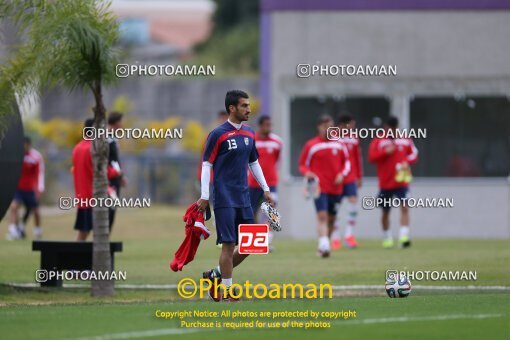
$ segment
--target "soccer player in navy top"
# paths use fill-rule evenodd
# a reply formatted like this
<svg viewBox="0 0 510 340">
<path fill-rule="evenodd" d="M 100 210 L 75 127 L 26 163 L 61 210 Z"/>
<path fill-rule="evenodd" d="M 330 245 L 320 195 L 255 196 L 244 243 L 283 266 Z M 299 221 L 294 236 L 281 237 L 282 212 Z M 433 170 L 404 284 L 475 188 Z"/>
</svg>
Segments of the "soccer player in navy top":
<svg viewBox="0 0 510 340">
<path fill-rule="evenodd" d="M 229 293 L 232 282 L 232 276 L 233 268 L 240 264 L 248 255 L 239 254 L 235 247 L 238 242 L 238 224 L 254 224 L 253 212 L 251 207 L 247 176 L 249 168 L 264 192 L 264 197 L 268 203 L 273 204 L 271 194 L 258 161 L 258 155 L 255 143 L 255 132 L 248 126 L 242 124 L 248 120 L 251 112 L 249 98 L 245 92 L 238 90 L 228 91 L 225 98 L 225 106 L 229 116 L 227 121 L 213 130 L 208 136 L 203 156 L 201 179 L 201 196 L 197 203 L 200 210 L 205 210 L 209 203 L 210 168 L 213 170 L 213 202 L 217 233 L 217 243 L 222 244 L 222 248 L 218 267 L 204 272 L 203 277 L 224 284 L 227 288 L 226 296 L 222 296 L 214 284 L 208 295 L 216 301 L 236 301 Z"/>
</svg>

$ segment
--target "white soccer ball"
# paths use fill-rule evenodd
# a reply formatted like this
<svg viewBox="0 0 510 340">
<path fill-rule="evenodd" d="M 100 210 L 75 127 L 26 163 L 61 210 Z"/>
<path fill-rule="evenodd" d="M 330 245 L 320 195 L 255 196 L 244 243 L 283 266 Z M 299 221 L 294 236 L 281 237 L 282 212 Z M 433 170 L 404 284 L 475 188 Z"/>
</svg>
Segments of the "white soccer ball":
<svg viewBox="0 0 510 340">
<path fill-rule="evenodd" d="M 405 275 L 401 274 L 394 274 L 396 275 L 386 281 L 385 288 L 387 293 L 390 298 L 402 298 L 406 297 L 410 294 L 411 290 L 411 283 L 409 279 Z"/>
</svg>

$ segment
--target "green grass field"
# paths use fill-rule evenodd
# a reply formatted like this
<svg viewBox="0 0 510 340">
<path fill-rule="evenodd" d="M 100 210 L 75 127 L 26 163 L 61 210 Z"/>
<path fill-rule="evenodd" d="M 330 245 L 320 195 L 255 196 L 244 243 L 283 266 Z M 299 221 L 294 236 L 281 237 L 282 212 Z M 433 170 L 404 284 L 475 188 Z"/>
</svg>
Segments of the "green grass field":
<svg viewBox="0 0 510 340">
<path fill-rule="evenodd" d="M 114 297 L 98 299 L 90 297 L 88 288 L 48 289 L 7 285 L 33 283 L 39 263 L 39 253 L 31 251 L 31 241 L 8 242 L 0 239 L 0 326 L 2 337 L 8 339 L 25 339 L 38 338 L 61 339 L 91 338 L 100 339 L 185 337 L 192 339 L 210 335 L 226 338 L 251 338 L 258 336 L 301 339 L 319 337 L 326 339 L 391 338 L 398 336 L 422 339 L 435 337 L 443 339 L 477 339 L 483 337 L 502 339 L 510 337 L 510 290 L 487 289 L 487 285 L 510 287 L 510 240 L 416 240 L 409 250 L 382 250 L 379 240 L 361 240 L 359 249 L 350 251 L 345 249 L 335 252 L 329 260 L 315 257 L 315 240 L 297 241 L 276 238 L 276 252 L 266 256 L 252 256 L 235 271 L 234 282 L 271 283 L 329 283 L 337 286 L 370 285 L 377 288 L 338 287 L 332 299 L 312 300 L 246 300 L 236 304 L 214 303 L 204 299 L 185 300 L 177 295 L 175 289 L 117 289 Z M 118 216 L 112 239 L 124 241 L 124 251 L 116 255 L 116 270 L 127 271 L 127 280 L 118 284 L 137 284 L 171 285 L 186 277 L 198 278 L 203 271 L 216 263 L 219 250 L 210 239 L 202 245 L 195 260 L 180 273 L 169 271 L 168 264 L 183 237 L 182 208 L 158 206 L 145 210 L 125 209 Z M 255 320 L 266 323 L 266 328 L 230 330 L 224 327 L 211 329 L 181 327 L 181 320 L 156 318 L 157 311 L 220 311 L 224 310 L 264 312 L 313 310 L 326 312 L 354 310 L 357 318 L 330 320 L 322 318 L 315 320 L 329 323 L 329 328 L 313 329 L 294 328 L 268 329 L 269 323 L 284 325 L 288 320 L 308 322 L 310 318 L 204 318 L 190 317 L 186 321 L 248 322 Z M 410 270 L 464 270 L 477 272 L 477 282 L 413 282 L 413 291 L 408 299 L 389 299 L 384 293 L 384 276 L 387 269 Z M 72 229 L 74 213 L 45 216 L 43 225 L 45 239 L 72 240 L 76 236 Z M 0 223 L 0 232 L 5 235 L 7 224 L 5 220 Z M 459 289 L 429 289 L 445 285 Z M 466 290 L 468 285 L 481 288 Z"/>
</svg>

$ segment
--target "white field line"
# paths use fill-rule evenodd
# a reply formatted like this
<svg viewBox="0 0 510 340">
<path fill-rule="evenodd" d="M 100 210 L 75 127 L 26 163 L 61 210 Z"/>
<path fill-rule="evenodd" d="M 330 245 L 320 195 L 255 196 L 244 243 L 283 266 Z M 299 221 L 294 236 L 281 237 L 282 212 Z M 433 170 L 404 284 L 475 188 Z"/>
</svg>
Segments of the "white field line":
<svg viewBox="0 0 510 340">
<path fill-rule="evenodd" d="M 510 286 L 481 286 L 471 285 L 467 286 L 419 285 L 413 285 L 412 288 L 422 290 L 460 290 L 465 291 L 474 290 L 503 291 L 510 291 Z M 177 284 L 116 284 L 115 287 L 119 289 L 144 289 L 165 290 L 169 289 L 172 290 L 177 289 Z M 372 290 L 379 290 L 385 287 L 383 285 L 332 285 L 332 290 L 362 290 L 367 289 Z M 8 286 L 20 288 L 37 288 L 41 286 L 37 283 L 7 283 Z M 91 284 L 68 284 L 64 283 L 63 288 L 89 288 Z"/>
<path fill-rule="evenodd" d="M 475 315 L 461 314 L 455 315 L 424 316 L 420 317 L 403 317 L 381 318 L 373 318 L 358 320 L 335 320 L 331 323 L 340 324 L 378 324 L 402 322 L 421 321 L 440 321 L 460 319 L 480 319 L 495 318 L 503 316 L 502 314 L 477 314 Z M 168 328 L 166 329 L 156 329 L 152 330 L 128 332 L 107 334 L 93 337 L 85 337 L 75 339 L 77 340 L 102 340 L 125 339 L 143 338 L 156 336 L 180 334 L 203 331 L 213 331 L 224 330 L 223 328 L 207 329 L 198 328 L 192 329 Z"/>
<path fill-rule="evenodd" d="M 125 339 L 142 338 L 158 336 L 169 335 L 175 335 L 202 331 L 203 330 L 198 328 L 194 329 L 170 328 L 163 329 L 157 329 L 142 331 L 138 331 L 118 333 L 106 334 L 97 336 L 76 338 L 76 340 L 102 340 Z"/>
<path fill-rule="evenodd" d="M 465 286 L 431 285 L 412 285 L 412 289 L 429 290 L 487 290 L 506 291 L 510 291 L 510 286 L 481 286 L 471 285 Z M 373 289 L 380 289 L 384 287 L 384 285 L 333 285 L 333 290 L 352 290 Z"/>
<path fill-rule="evenodd" d="M 451 315 L 426 316 L 408 317 L 398 317 L 380 318 L 376 318 L 356 320 L 334 320 L 333 323 L 352 324 L 371 324 L 392 323 L 399 322 L 422 321 L 438 321 L 460 319 L 482 319 L 502 317 L 504 314 L 477 314 L 473 315 L 465 314 L 456 314 Z"/>
</svg>

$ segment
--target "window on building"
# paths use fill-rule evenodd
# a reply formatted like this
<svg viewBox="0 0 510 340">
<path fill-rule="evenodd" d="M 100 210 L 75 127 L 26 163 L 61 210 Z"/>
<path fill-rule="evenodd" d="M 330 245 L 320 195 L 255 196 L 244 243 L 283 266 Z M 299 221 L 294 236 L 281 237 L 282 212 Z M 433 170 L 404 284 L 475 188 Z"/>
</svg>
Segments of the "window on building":
<svg viewBox="0 0 510 340">
<path fill-rule="evenodd" d="M 489 97 L 475 96 L 462 98 L 446 97 L 415 97 L 410 104 L 410 128 L 427 128 L 427 139 L 415 139 L 415 144 L 419 150 L 420 158 L 419 162 L 413 167 L 413 171 L 416 176 L 434 177 L 473 177 L 485 176 L 489 177 L 508 176 L 510 169 L 510 100 L 506 97 Z"/>
<path fill-rule="evenodd" d="M 301 176 L 298 167 L 299 157 L 305 142 L 316 135 L 316 123 L 319 116 L 323 114 L 330 114 L 336 122 L 339 115 L 343 112 L 348 112 L 353 116 L 357 123 L 357 128 L 367 128 L 380 127 L 384 121 L 389 116 L 390 104 L 388 99 L 384 97 L 362 97 L 351 96 L 343 98 L 323 97 L 298 97 L 291 100 L 290 132 L 291 136 L 290 155 L 290 159 L 291 163 L 290 167 L 291 175 L 296 176 Z M 364 168 L 366 176 L 375 176 L 375 167 L 367 162 L 367 153 L 370 140 L 361 140 Z"/>
</svg>

